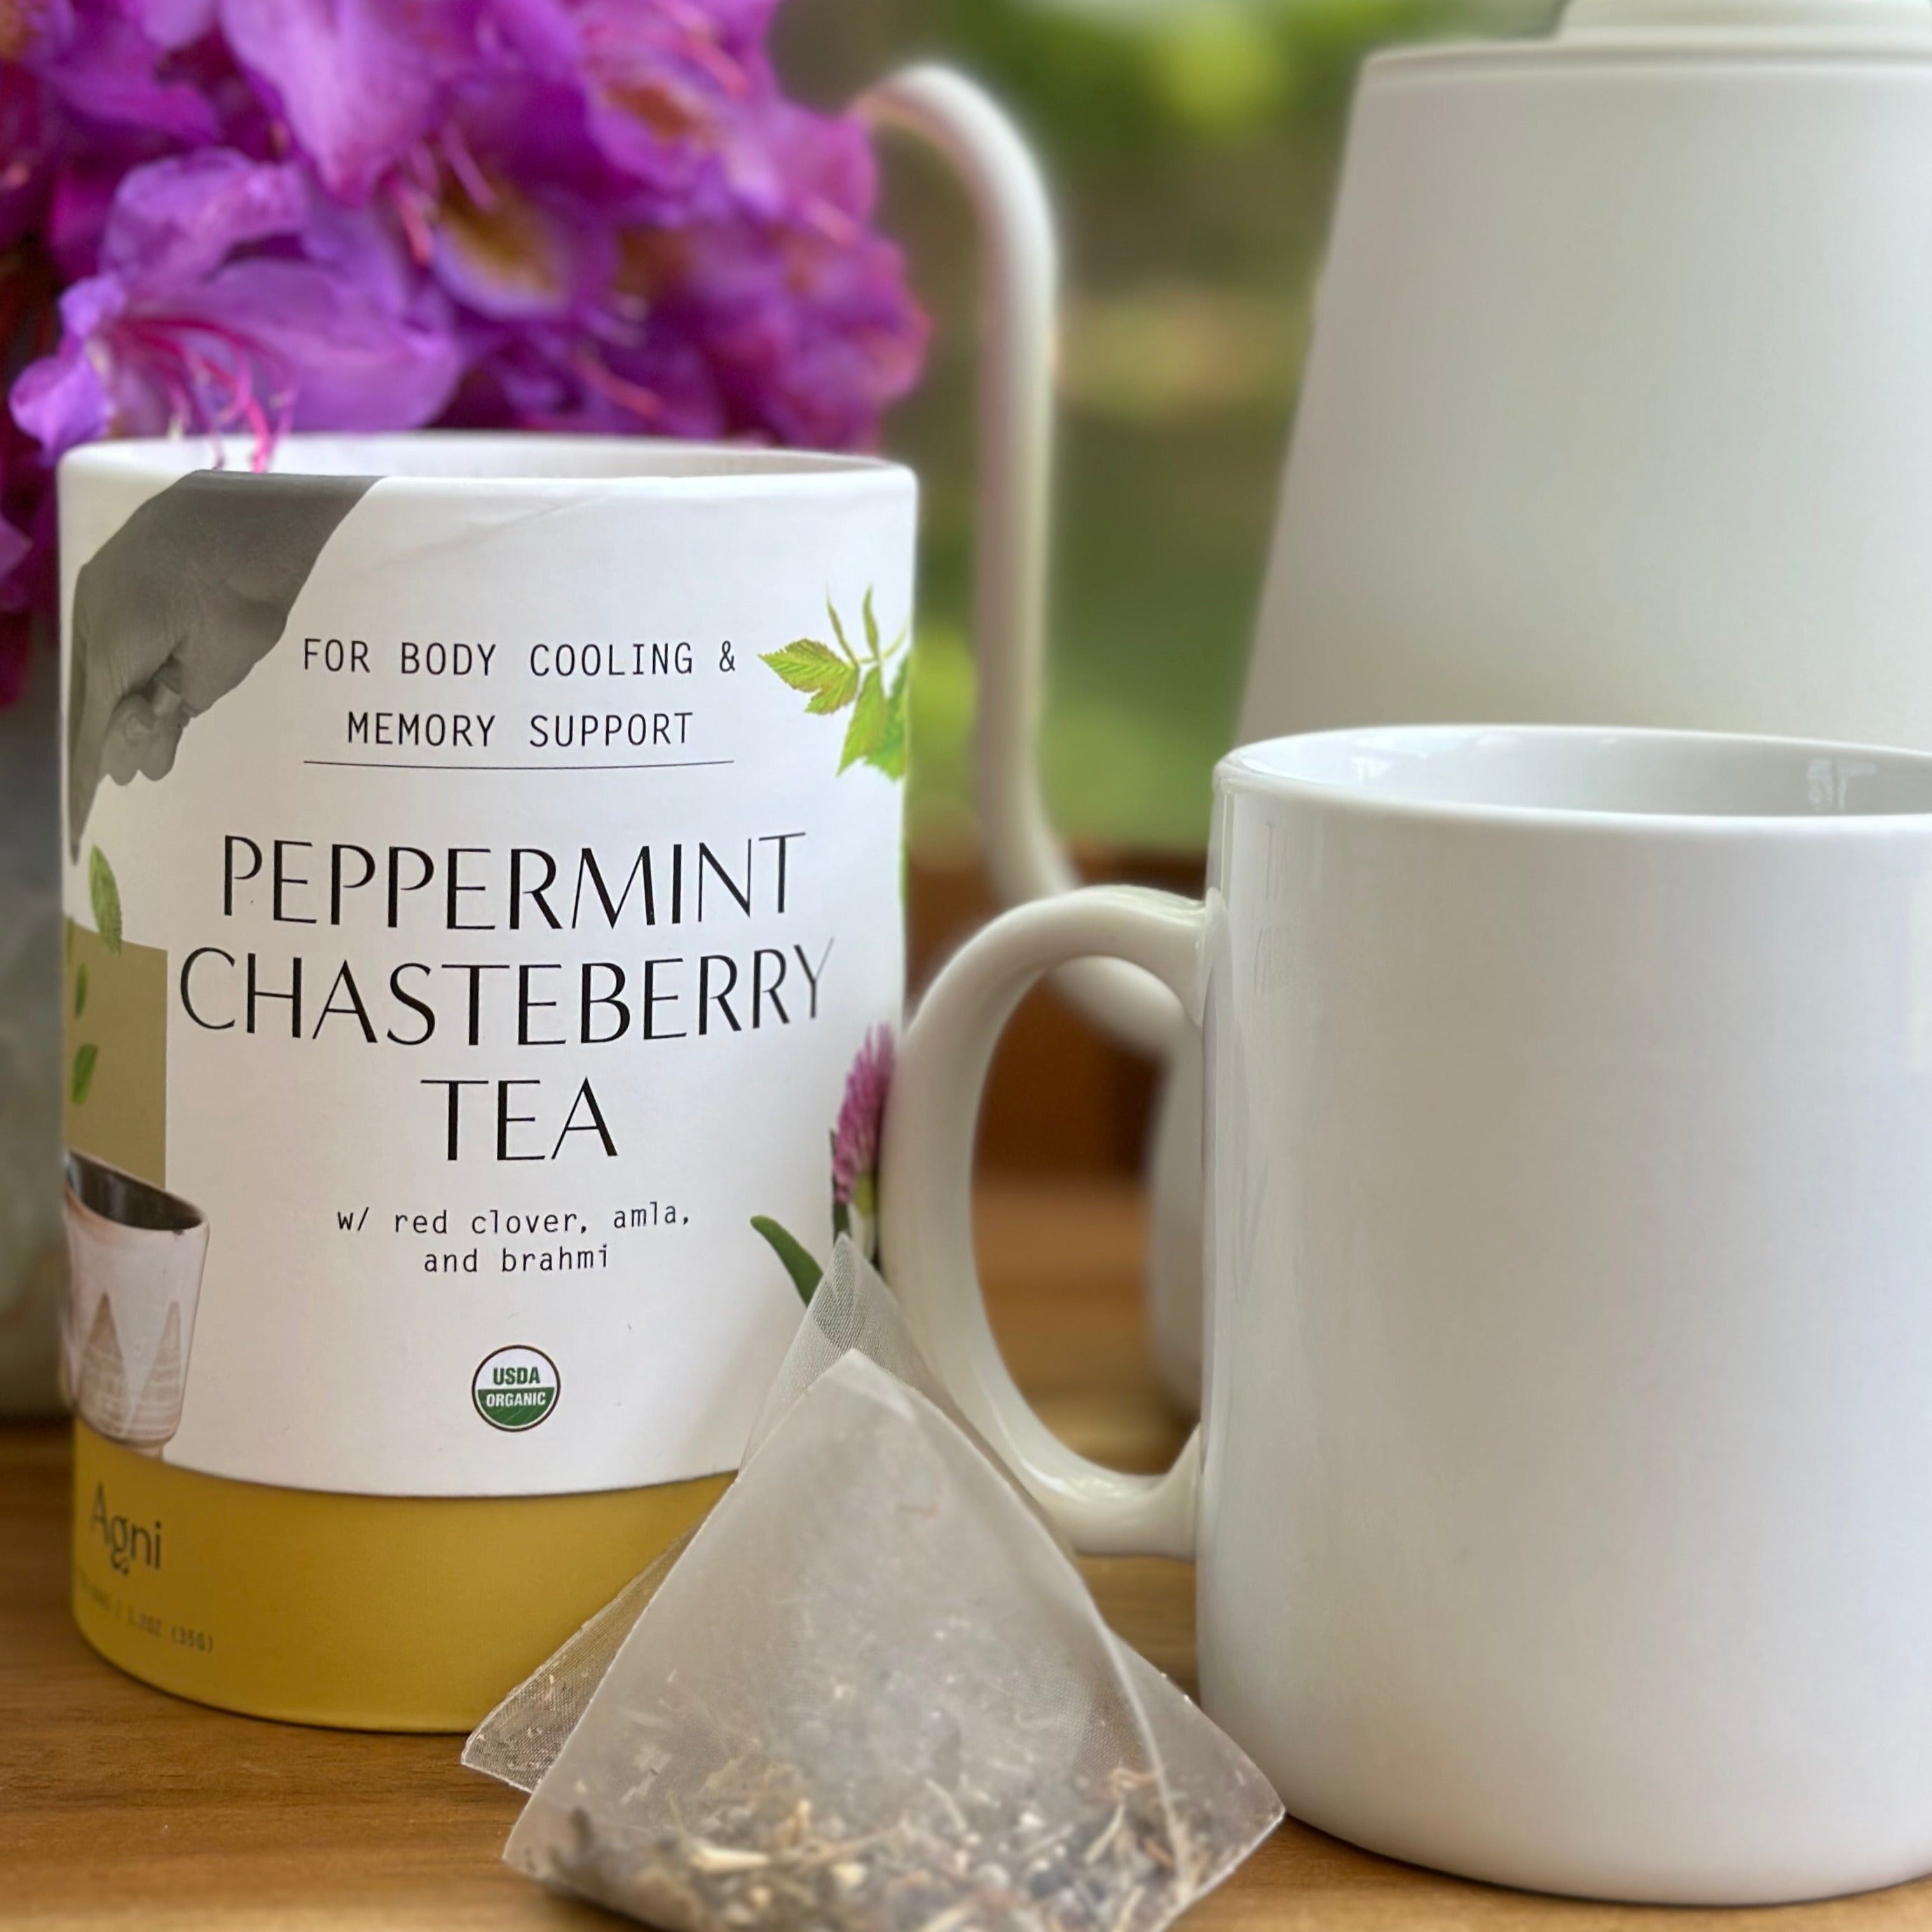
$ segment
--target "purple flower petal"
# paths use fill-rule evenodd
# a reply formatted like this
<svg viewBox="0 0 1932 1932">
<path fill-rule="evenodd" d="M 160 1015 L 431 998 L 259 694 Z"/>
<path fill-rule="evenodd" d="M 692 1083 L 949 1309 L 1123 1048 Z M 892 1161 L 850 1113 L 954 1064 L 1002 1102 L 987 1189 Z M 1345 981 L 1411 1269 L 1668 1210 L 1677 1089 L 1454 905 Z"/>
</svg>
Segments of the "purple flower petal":
<svg viewBox="0 0 1932 1932">
<path fill-rule="evenodd" d="M 487 208 L 460 192 L 446 195 L 436 219 L 434 265 L 439 279 L 453 296 L 482 315 L 499 320 L 562 316 L 608 282 L 616 248 L 606 230 L 586 218 L 574 219 L 562 207 L 549 206 L 506 183 L 494 186 Z"/>
<path fill-rule="evenodd" d="M 256 164 L 230 150 L 214 148 L 138 167 L 122 179 L 115 197 L 100 250 L 103 269 L 118 274 L 136 301 L 198 281 L 220 266 L 238 245 L 292 232 L 301 226 L 307 208 L 307 193 L 298 170 L 290 165 Z"/>
<path fill-rule="evenodd" d="M 461 358 L 453 332 L 399 320 L 368 292 L 309 262 L 258 259 L 234 264 L 212 277 L 200 297 L 199 308 L 207 322 L 260 351 L 264 381 L 284 385 L 292 428 L 370 431 L 418 427 L 433 419 L 448 400 L 461 370 Z"/>
<path fill-rule="evenodd" d="M 406 319 L 422 296 L 422 274 L 412 262 L 402 238 L 376 207 L 347 208 L 317 191 L 311 194 L 300 233 L 302 256 L 360 288 L 388 314 Z"/>
<path fill-rule="evenodd" d="M 113 413 L 107 391 L 92 358 L 86 335 L 70 332 L 52 355 L 29 364 L 14 382 L 10 396 L 11 414 L 20 427 L 38 440 L 50 462 L 76 445 L 106 435 Z"/>
<path fill-rule="evenodd" d="M 220 22 L 238 58 L 272 87 L 295 136 L 332 194 L 354 202 L 366 200 L 379 178 L 430 133 L 446 88 L 476 58 L 476 26 L 481 0 L 221 0 Z"/>
<path fill-rule="evenodd" d="M 144 34 L 158 47 L 167 50 L 178 49 L 197 40 L 214 30 L 218 11 L 218 0 L 132 0 L 132 10 Z"/>
<path fill-rule="evenodd" d="M 133 22 L 107 14 L 95 12 L 78 16 L 56 52 L 32 62 L 51 89 L 76 113 L 109 127 L 149 130 L 190 144 L 213 140 L 219 130 L 212 108 L 192 86 L 158 80 L 154 74 L 158 50 Z"/>
<path fill-rule="evenodd" d="M 610 164 L 590 134 L 584 92 L 574 78 L 567 84 L 500 72 L 466 86 L 454 125 L 460 146 L 491 178 L 506 178 L 531 190 L 553 190 L 596 206 L 614 220 L 622 212 L 632 186 Z"/>
<path fill-rule="evenodd" d="M 850 220 L 827 220 L 821 218 L 772 225 L 753 222 L 714 225 L 692 238 L 682 280 L 662 298 L 673 319 L 703 343 L 740 427 L 792 444 L 824 448 L 866 447 L 873 440 L 880 412 L 916 380 L 926 339 L 926 320 L 905 289 L 898 251 Z"/>
<path fill-rule="evenodd" d="M 525 64 L 548 82 L 575 82 L 580 52 L 580 38 L 570 7 L 562 0 L 490 0 L 489 17 L 492 26 Z"/>
<path fill-rule="evenodd" d="M 774 89 L 760 44 L 768 5 L 760 0 L 741 6 L 636 5 L 629 0 L 580 0 L 575 10 L 590 134 L 613 165 L 660 200 L 660 213 L 669 217 L 677 200 L 704 196 L 740 174 L 757 170 L 746 143 L 751 110 L 770 99 Z"/>
<path fill-rule="evenodd" d="M 450 398 L 463 362 L 454 330 L 399 317 L 367 291 L 313 263 L 280 258 L 235 262 L 168 302 L 133 307 L 118 278 L 104 274 L 70 290 L 62 305 L 67 333 L 58 351 L 23 371 L 12 393 L 14 418 L 52 455 L 106 433 L 157 433 L 172 428 L 244 429 L 267 440 L 280 427 L 358 430 L 416 427 L 434 418 Z"/>
<path fill-rule="evenodd" d="M 895 1065 L 895 1042 L 890 1029 L 881 1024 L 868 1030 L 849 1071 L 833 1138 L 833 1196 L 836 1204 L 851 1203 L 860 1180 L 876 1166 L 884 1118 Z"/>
<path fill-rule="evenodd" d="M 128 300 L 126 286 L 116 276 L 104 273 L 73 284 L 61 296 L 59 307 L 64 328 L 70 335 L 83 339 L 93 336 L 124 313 Z"/>
</svg>

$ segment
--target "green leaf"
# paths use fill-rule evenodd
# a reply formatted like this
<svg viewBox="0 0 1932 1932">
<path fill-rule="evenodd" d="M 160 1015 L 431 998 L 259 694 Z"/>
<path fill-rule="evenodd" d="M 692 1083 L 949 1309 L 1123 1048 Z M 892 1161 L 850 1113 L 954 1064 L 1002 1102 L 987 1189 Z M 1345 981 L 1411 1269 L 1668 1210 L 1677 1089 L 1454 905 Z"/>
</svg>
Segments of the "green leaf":
<svg viewBox="0 0 1932 1932">
<path fill-rule="evenodd" d="M 880 632 L 874 608 L 874 588 L 868 586 L 862 599 L 862 614 L 865 632 L 870 652 L 875 662 L 878 659 L 880 651 Z"/>
<path fill-rule="evenodd" d="M 850 661 L 856 666 L 858 661 L 852 649 L 836 608 L 828 594 L 826 602 L 826 611 L 835 635 L 842 650 Z"/>
<path fill-rule="evenodd" d="M 84 961 L 79 965 L 76 975 L 73 1000 L 73 1014 L 76 1019 L 82 1016 L 86 1006 L 89 988 L 89 977 L 86 964 Z"/>
<path fill-rule="evenodd" d="M 796 1238 L 776 1222 L 765 1216 L 752 1216 L 750 1225 L 769 1244 L 787 1270 L 802 1300 L 808 1304 L 823 1277 L 823 1269 Z"/>
<path fill-rule="evenodd" d="M 893 781 L 902 780 L 906 776 L 908 760 L 908 694 L 910 658 L 902 660 L 885 700 L 886 715 L 885 728 L 877 747 L 867 755 L 868 761 Z"/>
<path fill-rule="evenodd" d="M 875 668 L 868 670 L 860 686 L 855 710 L 845 737 L 838 768 L 842 772 L 856 762 L 874 759 L 890 730 L 889 707 L 881 673 Z"/>
<path fill-rule="evenodd" d="M 828 716 L 849 705 L 857 692 L 860 674 L 856 667 L 817 640 L 802 638 L 763 656 L 763 659 L 791 689 L 812 694 L 808 713 Z"/>
<path fill-rule="evenodd" d="M 94 1073 L 98 1052 L 98 1045 L 92 1042 L 82 1044 L 76 1051 L 73 1060 L 70 1079 L 70 1094 L 73 1104 L 77 1106 L 86 1101 Z"/>
<path fill-rule="evenodd" d="M 830 716 L 843 710 L 854 700 L 859 685 L 859 673 L 855 667 L 842 664 L 842 680 L 814 694 L 806 706 L 808 716 Z"/>
<path fill-rule="evenodd" d="M 88 872 L 90 897 L 98 934 L 110 951 L 118 954 L 123 942 L 122 903 L 114 872 L 98 845 L 91 850 Z"/>
</svg>

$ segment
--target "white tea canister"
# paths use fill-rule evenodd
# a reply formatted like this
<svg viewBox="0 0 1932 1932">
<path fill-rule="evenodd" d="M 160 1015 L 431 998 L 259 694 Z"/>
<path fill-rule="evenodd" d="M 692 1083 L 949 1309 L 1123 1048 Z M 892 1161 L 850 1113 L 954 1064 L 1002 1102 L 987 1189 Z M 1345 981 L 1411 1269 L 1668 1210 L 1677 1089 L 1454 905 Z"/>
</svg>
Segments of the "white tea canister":
<svg viewBox="0 0 1932 1932">
<path fill-rule="evenodd" d="M 266 473 L 209 467 L 203 444 L 124 442 L 74 452 L 60 470 L 64 644 L 70 1380 L 78 1401 L 74 1606 L 88 1640 L 133 1673 L 203 1700 L 280 1718 L 398 1727 L 463 1728 L 705 1508 L 728 1475 L 836 1227 L 869 1226 L 877 1108 L 902 993 L 902 808 L 916 488 L 904 470 L 867 460 L 612 440 L 431 435 L 285 440 Z"/>
</svg>

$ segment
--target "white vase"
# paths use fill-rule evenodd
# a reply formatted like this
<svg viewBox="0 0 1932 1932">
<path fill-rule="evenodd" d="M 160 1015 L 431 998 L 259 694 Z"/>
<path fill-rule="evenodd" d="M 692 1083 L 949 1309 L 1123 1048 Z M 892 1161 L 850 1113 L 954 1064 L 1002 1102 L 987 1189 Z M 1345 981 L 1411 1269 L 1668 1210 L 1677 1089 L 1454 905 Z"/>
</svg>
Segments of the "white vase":
<svg viewBox="0 0 1932 1932">
<path fill-rule="evenodd" d="M 56 1414 L 61 1407 L 58 1372 L 59 1307 L 66 1275 L 62 1213 L 59 974 L 60 920 L 58 886 L 58 708 L 52 654 L 37 652 L 22 698 L 0 714 L 0 1418 Z"/>
</svg>

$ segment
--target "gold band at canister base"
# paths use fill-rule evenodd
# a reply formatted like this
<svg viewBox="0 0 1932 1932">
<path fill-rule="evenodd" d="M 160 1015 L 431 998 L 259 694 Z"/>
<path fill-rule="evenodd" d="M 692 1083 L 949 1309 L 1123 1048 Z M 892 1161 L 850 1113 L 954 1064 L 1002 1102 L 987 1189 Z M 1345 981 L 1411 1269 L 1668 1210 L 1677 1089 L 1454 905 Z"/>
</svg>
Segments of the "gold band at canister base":
<svg viewBox="0 0 1932 1932">
<path fill-rule="evenodd" d="M 76 1422 L 73 1610 L 82 1635 L 102 1656 L 135 1677 L 184 1697 L 254 1716 L 356 1730 L 464 1732 L 711 1507 L 730 1480 L 725 1474 L 627 1491 L 502 1498 L 394 1498 L 277 1488 L 186 1471 L 110 1442 Z"/>
</svg>

